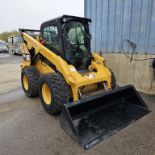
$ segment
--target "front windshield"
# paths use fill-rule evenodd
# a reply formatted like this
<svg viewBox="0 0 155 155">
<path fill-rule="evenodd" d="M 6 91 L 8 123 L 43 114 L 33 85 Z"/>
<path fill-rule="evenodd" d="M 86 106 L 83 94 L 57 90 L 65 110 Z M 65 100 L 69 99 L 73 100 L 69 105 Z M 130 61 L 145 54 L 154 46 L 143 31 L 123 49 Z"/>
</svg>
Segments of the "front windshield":
<svg viewBox="0 0 155 155">
<path fill-rule="evenodd" d="M 88 61 L 90 58 L 90 52 L 89 48 L 90 40 L 88 32 L 86 29 L 84 24 L 78 21 L 71 21 L 66 25 L 65 34 L 66 32 L 65 37 L 66 47 L 65 52 L 65 56 L 67 60 L 78 68 L 83 68 L 87 65 Z"/>
</svg>

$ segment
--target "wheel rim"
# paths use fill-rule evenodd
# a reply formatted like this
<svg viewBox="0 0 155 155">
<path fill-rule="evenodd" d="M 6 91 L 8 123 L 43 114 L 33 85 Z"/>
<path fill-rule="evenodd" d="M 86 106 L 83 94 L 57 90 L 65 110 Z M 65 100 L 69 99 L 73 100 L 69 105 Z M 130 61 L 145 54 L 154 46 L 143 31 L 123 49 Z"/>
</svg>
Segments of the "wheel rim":
<svg viewBox="0 0 155 155">
<path fill-rule="evenodd" d="M 23 85 L 25 90 L 28 90 L 29 86 L 28 81 L 28 79 L 26 75 L 23 75 Z"/>
<path fill-rule="evenodd" d="M 42 94 L 44 101 L 47 105 L 50 105 L 52 100 L 52 98 L 50 90 L 47 84 L 45 82 L 42 86 Z"/>
</svg>

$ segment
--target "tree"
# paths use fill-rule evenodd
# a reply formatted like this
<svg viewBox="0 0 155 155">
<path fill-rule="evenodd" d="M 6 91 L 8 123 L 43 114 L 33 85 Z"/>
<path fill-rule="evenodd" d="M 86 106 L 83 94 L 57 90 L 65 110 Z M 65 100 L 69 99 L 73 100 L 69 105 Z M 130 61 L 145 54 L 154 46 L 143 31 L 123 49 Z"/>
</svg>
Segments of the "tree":
<svg viewBox="0 0 155 155">
<path fill-rule="evenodd" d="M 12 30 L 14 31 L 0 33 L 0 40 L 6 41 L 7 43 L 8 37 L 15 35 L 18 35 L 20 33 L 15 30 Z"/>
</svg>

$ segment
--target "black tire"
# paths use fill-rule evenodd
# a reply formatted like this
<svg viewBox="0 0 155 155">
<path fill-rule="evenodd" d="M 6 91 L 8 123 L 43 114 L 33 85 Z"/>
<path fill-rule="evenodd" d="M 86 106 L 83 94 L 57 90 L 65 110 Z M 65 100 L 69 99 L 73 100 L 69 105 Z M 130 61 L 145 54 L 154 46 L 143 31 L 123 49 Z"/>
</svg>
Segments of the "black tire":
<svg viewBox="0 0 155 155">
<path fill-rule="evenodd" d="M 32 66 L 31 67 L 25 68 L 23 69 L 21 75 L 21 79 L 22 87 L 26 95 L 26 96 L 30 97 L 34 97 L 38 96 L 39 92 L 39 80 L 40 74 L 36 67 Z M 25 88 L 23 78 L 25 76 L 26 76 L 28 81 L 28 87 L 27 89 Z"/>
<path fill-rule="evenodd" d="M 39 86 L 39 96 L 41 100 L 41 102 L 46 112 L 51 115 L 55 115 L 60 114 L 61 110 L 61 105 L 69 102 L 69 88 L 66 82 L 62 76 L 61 74 L 57 73 L 50 73 L 52 74 L 47 74 L 43 75 L 40 77 Z M 49 104 L 45 104 L 47 103 L 44 101 L 43 93 L 42 95 L 43 84 L 45 84 L 47 85 L 50 92 L 52 98 Z"/>
<path fill-rule="evenodd" d="M 110 69 L 111 73 L 111 88 L 114 89 L 115 89 L 117 85 L 116 84 L 116 79 L 114 74 Z"/>
</svg>

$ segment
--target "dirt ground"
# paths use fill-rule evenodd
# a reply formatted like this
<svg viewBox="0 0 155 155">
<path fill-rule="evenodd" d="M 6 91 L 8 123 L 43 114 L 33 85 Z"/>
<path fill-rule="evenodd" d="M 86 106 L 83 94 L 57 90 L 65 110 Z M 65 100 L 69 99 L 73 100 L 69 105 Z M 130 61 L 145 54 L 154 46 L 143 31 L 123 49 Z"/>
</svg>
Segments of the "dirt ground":
<svg viewBox="0 0 155 155">
<path fill-rule="evenodd" d="M 47 114 L 41 106 L 39 98 L 33 98 L 31 99 L 26 97 L 23 92 L 20 85 L 20 73 L 19 64 L 22 58 L 18 56 L 10 56 L 2 57 L 2 53 L 0 56 L 0 155 L 15 155 L 19 154 L 40 155 L 44 154 L 57 155 L 155 155 L 155 96 L 151 96 L 143 94 L 141 94 L 146 103 L 149 107 L 152 112 L 117 133 L 104 141 L 100 143 L 93 148 L 89 150 L 83 150 L 81 146 L 77 143 L 61 129 L 59 122 L 59 116 L 53 117 Z"/>
</svg>

